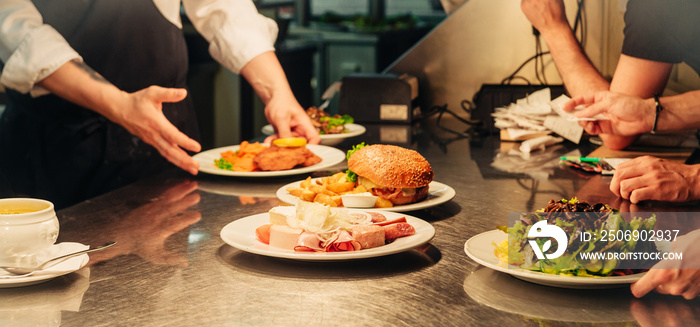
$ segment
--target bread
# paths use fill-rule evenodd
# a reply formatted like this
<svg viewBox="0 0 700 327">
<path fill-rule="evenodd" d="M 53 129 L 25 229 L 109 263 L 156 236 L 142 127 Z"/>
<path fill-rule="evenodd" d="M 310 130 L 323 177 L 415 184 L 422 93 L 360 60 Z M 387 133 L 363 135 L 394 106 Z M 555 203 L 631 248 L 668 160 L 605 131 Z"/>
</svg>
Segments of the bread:
<svg viewBox="0 0 700 327">
<path fill-rule="evenodd" d="M 358 181 L 369 189 L 374 194 L 390 200 L 393 204 L 403 204 L 420 201 L 428 195 L 428 186 L 433 179 L 434 173 L 430 165 L 425 158 L 415 151 L 392 145 L 370 145 L 362 148 L 353 153 L 348 160 L 348 168 L 358 175 Z"/>
</svg>

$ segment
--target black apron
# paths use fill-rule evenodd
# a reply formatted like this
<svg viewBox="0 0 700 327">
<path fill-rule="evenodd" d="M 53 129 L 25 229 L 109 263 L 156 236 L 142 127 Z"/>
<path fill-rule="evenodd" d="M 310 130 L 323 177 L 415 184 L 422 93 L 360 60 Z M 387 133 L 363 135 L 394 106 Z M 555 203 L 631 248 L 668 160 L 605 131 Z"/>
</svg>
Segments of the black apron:
<svg viewBox="0 0 700 327">
<path fill-rule="evenodd" d="M 35 98 L 8 89 L 8 105 L 0 121 L 0 183 L 8 184 L 11 193 L 0 196 L 30 196 L 52 200 L 57 208 L 62 208 L 174 167 L 158 153 L 156 149 L 132 135 L 124 128 L 89 110 L 75 105 L 53 95 L 48 95 Z M 83 56 L 85 63 L 123 91 L 133 92 L 152 85 L 185 88 L 187 71 L 187 49 L 182 31 L 167 20 L 151 0 L 39 0 L 34 2 L 47 24 L 57 29 L 77 52 Z M 199 140 L 197 125 L 190 96 L 180 103 L 163 103 L 163 110 L 167 118 L 180 130 L 194 139 Z"/>
</svg>

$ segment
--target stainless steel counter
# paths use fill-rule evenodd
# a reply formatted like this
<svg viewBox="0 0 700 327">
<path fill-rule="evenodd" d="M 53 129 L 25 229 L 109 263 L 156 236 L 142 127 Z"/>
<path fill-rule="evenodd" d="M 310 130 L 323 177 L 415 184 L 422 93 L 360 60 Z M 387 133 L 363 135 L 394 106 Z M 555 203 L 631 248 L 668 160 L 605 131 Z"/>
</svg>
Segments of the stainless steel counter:
<svg viewBox="0 0 700 327">
<path fill-rule="evenodd" d="M 547 326 L 584 326 L 588 324 L 662 326 L 673 325 L 673 320 L 682 321 L 681 325 L 697 325 L 700 321 L 700 301 L 655 294 L 636 300 L 627 287 L 604 290 L 574 290 L 535 285 L 483 267 L 466 257 L 463 249 L 466 239 L 506 223 L 507 213 L 537 210 L 551 200 L 576 196 L 581 200 L 609 202 L 625 211 L 697 211 L 699 207 L 664 207 L 659 204 L 633 206 L 612 196 L 602 176 L 584 174 L 557 166 L 557 156 L 577 150 L 573 144 L 555 147 L 544 153 L 533 154 L 528 160 L 507 154 L 507 146 L 492 137 L 465 139 L 435 128 L 432 122 L 406 129 L 400 145 L 416 149 L 429 160 L 435 172 L 435 180 L 450 185 L 458 192 L 453 200 L 438 207 L 406 213 L 432 223 L 437 233 L 427 247 L 385 257 L 341 262 L 304 262 L 271 258 L 242 252 L 224 243 L 218 232 L 231 221 L 266 211 L 279 204 L 274 192 L 282 185 L 305 178 L 306 175 L 272 179 L 244 179 L 202 175 L 194 177 L 176 172 L 157 176 L 57 212 L 62 226 L 59 240 L 95 244 L 118 241 L 114 248 L 92 254 L 87 268 L 36 286 L 0 290 L 0 325 L 121 326 Z M 367 134 L 341 144 L 346 148 L 361 141 L 378 144 L 384 136 L 381 126 L 369 126 Z M 579 148 L 585 154 L 589 145 Z M 344 169 L 343 163 L 333 169 Z"/>
</svg>

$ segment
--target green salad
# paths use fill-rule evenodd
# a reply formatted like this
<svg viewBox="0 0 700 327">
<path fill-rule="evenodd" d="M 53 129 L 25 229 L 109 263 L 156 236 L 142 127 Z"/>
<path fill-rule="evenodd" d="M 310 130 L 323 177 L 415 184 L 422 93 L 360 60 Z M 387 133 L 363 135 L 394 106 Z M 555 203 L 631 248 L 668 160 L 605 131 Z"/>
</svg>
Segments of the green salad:
<svg viewBox="0 0 700 327">
<path fill-rule="evenodd" d="M 511 265 L 517 265 L 524 269 L 547 273 L 577 276 L 597 276 L 626 275 L 640 272 L 649 268 L 654 263 L 649 261 L 627 259 L 634 252 L 657 252 L 653 242 L 641 242 L 639 237 L 633 237 L 653 230 L 656 220 L 654 215 L 648 218 L 635 218 L 628 222 L 624 220 L 619 211 L 601 203 L 591 205 L 574 198 L 570 200 L 563 199 L 558 201 L 551 200 L 546 207 L 533 213 L 523 213 L 512 227 L 497 227 L 508 234 L 508 239 L 498 244 L 493 244 L 496 248 L 495 253 L 500 260 Z M 528 237 L 535 224 L 539 227 L 547 225 L 555 225 L 565 233 L 568 244 L 564 244 L 567 251 L 555 258 L 548 258 L 540 253 L 541 259 L 537 257 L 536 251 L 559 248 L 555 240 L 545 237 L 538 238 Z M 533 251 L 532 240 L 536 243 L 539 249 Z"/>
</svg>

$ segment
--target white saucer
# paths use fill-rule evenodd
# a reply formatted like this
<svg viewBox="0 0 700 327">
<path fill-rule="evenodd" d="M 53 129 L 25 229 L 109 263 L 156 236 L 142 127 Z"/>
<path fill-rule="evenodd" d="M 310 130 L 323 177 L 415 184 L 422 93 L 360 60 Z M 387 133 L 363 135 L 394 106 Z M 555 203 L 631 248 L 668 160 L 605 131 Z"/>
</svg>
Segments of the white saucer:
<svg viewBox="0 0 700 327">
<path fill-rule="evenodd" d="M 49 280 L 78 270 L 85 266 L 89 260 L 88 253 L 69 259 L 56 265 L 28 276 L 16 277 L 7 272 L 0 270 L 0 288 L 7 288 L 27 286 L 41 283 Z M 37 260 L 42 261 L 65 254 L 70 253 L 90 248 L 88 246 L 80 243 L 68 242 L 55 244 L 37 255 Z"/>
</svg>

